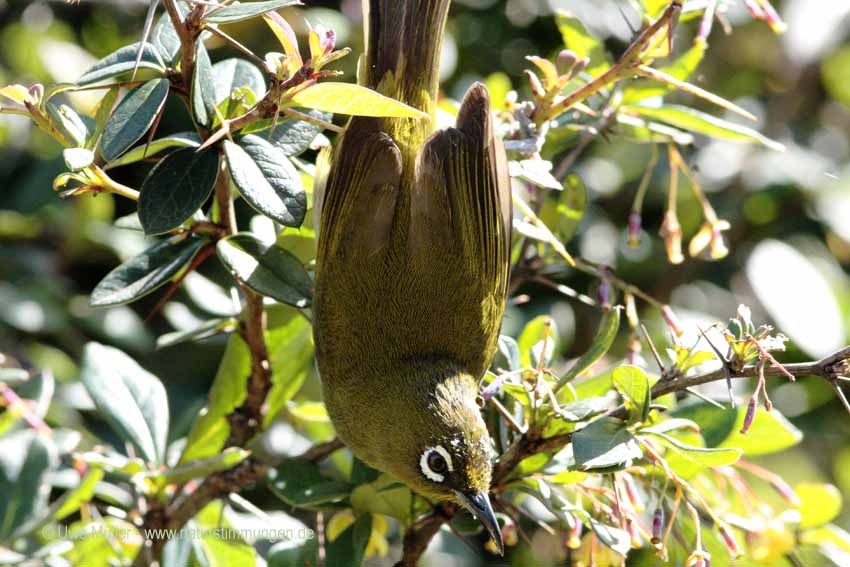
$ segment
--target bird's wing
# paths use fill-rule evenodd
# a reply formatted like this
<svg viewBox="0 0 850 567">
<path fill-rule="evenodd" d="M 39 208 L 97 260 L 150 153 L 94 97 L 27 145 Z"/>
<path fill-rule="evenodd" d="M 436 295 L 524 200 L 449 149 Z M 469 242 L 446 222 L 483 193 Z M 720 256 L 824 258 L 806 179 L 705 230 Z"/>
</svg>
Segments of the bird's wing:
<svg viewBox="0 0 850 567">
<path fill-rule="evenodd" d="M 334 161 L 326 178 L 321 180 L 317 203 L 321 207 L 320 222 L 321 227 L 334 227 L 320 231 L 318 258 L 320 265 L 327 261 L 351 261 L 361 257 L 370 257 L 387 245 L 393 223 L 401 176 L 401 158 L 397 146 L 389 136 L 380 130 L 380 122 L 370 119 L 355 119 L 350 123 L 339 146 L 333 151 Z"/>
<path fill-rule="evenodd" d="M 422 290 L 439 290 L 439 297 L 434 297 L 431 310 L 445 320 L 446 335 L 464 344 L 454 346 L 454 354 L 476 372 L 484 372 L 495 350 L 503 313 L 510 266 L 511 208 L 510 184 L 504 150 L 493 130 L 488 93 L 483 85 L 476 84 L 466 93 L 457 118 L 456 127 L 437 132 L 429 138 L 420 152 L 411 194 L 408 246 L 410 257 L 409 265 Z"/>
</svg>

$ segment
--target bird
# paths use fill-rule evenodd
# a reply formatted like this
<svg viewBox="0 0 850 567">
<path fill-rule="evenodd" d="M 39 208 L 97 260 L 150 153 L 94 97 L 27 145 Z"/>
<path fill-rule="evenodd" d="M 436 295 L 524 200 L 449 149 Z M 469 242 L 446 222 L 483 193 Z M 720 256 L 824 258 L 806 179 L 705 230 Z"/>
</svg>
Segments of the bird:
<svg viewBox="0 0 850 567">
<path fill-rule="evenodd" d="M 510 268 L 511 214 L 510 182 L 504 148 L 495 131 L 488 92 L 481 83 L 471 85 L 460 104 L 454 128 L 436 129 L 440 53 L 450 0 L 363 0 L 365 47 L 358 75 L 361 84 L 422 111 L 429 119 L 352 117 L 329 155 L 320 160 L 315 186 L 318 236 L 313 315 L 317 362 L 325 404 L 338 436 L 363 463 L 394 476 L 423 496 L 462 505 L 480 520 L 502 554 L 504 545 L 489 494 L 495 450 L 479 407 L 479 384 L 495 354 L 506 301 Z"/>
</svg>

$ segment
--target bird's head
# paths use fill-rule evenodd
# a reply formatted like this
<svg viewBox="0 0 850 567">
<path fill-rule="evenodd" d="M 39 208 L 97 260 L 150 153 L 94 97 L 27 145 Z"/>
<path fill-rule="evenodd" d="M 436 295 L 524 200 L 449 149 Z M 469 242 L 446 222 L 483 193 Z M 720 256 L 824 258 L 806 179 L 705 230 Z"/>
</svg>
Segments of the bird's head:
<svg viewBox="0 0 850 567">
<path fill-rule="evenodd" d="M 449 371 L 435 384 L 415 388 L 417 395 L 407 399 L 403 407 L 397 405 L 393 419 L 395 433 L 387 436 L 391 441 L 384 445 L 378 466 L 396 476 L 416 492 L 435 499 L 452 501 L 461 505 L 479 519 L 501 551 L 502 543 L 500 531 L 489 497 L 494 452 L 492 442 L 476 401 L 477 383 L 472 377 L 463 373 Z M 414 404 L 408 401 L 419 398 Z"/>
</svg>

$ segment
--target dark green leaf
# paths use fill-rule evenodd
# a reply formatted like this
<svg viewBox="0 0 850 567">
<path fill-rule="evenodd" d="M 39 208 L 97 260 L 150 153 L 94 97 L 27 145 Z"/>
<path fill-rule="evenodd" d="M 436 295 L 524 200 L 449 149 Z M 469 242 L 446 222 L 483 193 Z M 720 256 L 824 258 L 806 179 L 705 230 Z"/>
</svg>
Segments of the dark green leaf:
<svg viewBox="0 0 850 567">
<path fill-rule="evenodd" d="M 151 35 L 151 42 L 163 61 L 167 64 L 171 64 L 175 62 L 181 46 L 180 38 L 173 26 L 169 15 L 166 10 L 160 17 L 153 29 Z M 186 17 L 188 11 L 183 1 L 175 3 L 182 19 Z"/>
<path fill-rule="evenodd" d="M 269 472 L 269 479 L 272 492 L 287 505 L 298 507 L 315 506 L 341 500 L 347 497 L 353 488 L 350 484 L 340 481 L 332 480 L 322 476 L 319 467 L 315 463 L 292 459 L 285 461 L 277 467 Z"/>
<path fill-rule="evenodd" d="M 322 128 L 311 123 L 293 118 L 288 118 L 278 121 L 269 134 L 269 140 L 287 156 L 292 157 L 297 156 L 309 149 L 316 136 L 321 133 Z M 333 116 L 329 113 L 315 110 L 304 109 L 303 113 L 323 121 L 329 122 Z M 267 137 L 264 132 L 263 137 Z"/>
<path fill-rule="evenodd" d="M 584 471 L 595 470 L 601 471 L 622 469 L 643 455 L 642 451 L 635 437 L 618 421 L 600 419 L 593 422 L 573 435 L 573 451 L 577 468 Z"/>
<path fill-rule="evenodd" d="M 130 357 L 118 349 L 91 342 L 86 345 L 83 355 L 80 379 L 94 402 L 100 414 L 123 440 L 131 442 L 146 461 L 157 464 L 163 464 L 165 454 L 169 424 L 168 400 L 164 387 L 157 377 L 149 373 Z"/>
<path fill-rule="evenodd" d="M 44 476 L 58 465 L 58 460 L 53 443 L 43 435 L 27 429 L 9 433 L 0 438 L 0 495 L 0 519 L 0 542 L 6 542 L 15 530 L 34 518 L 46 508 L 49 491 L 49 487 Z"/>
<path fill-rule="evenodd" d="M 265 244 L 250 234 L 238 234 L 219 241 L 217 247 L 218 255 L 231 272 L 253 290 L 286 304 L 301 308 L 310 306 L 313 282 L 301 263 L 295 256 L 273 244 Z"/>
<path fill-rule="evenodd" d="M 221 61 L 212 66 L 215 95 L 215 103 L 219 104 L 229 97 L 233 91 L 246 86 L 252 90 L 257 97 L 263 97 L 266 91 L 266 83 L 263 73 L 253 64 L 243 59 L 232 58 Z"/>
<path fill-rule="evenodd" d="M 142 144 L 128 151 L 118 158 L 108 163 L 106 169 L 110 169 L 116 167 L 134 163 L 155 155 L 169 148 L 175 148 L 198 147 L 201 142 L 200 138 L 196 132 L 181 132 L 154 140 L 149 143 Z"/>
<path fill-rule="evenodd" d="M 216 95 L 211 62 L 207 51 L 202 42 L 196 42 L 196 57 L 192 85 L 192 110 L 198 124 L 205 126 L 211 126 L 215 118 Z"/>
<path fill-rule="evenodd" d="M 327 544 L 327 565 L 352 566 L 359 566 L 363 564 L 366 548 L 371 535 L 372 525 L 372 517 L 369 513 L 355 517 L 355 522 L 332 541 Z"/>
<path fill-rule="evenodd" d="M 269 0 L 246 3 L 235 3 L 224 8 L 213 11 L 205 20 L 210 23 L 231 23 L 255 17 L 270 11 L 286 7 L 300 4 L 300 0 Z"/>
<path fill-rule="evenodd" d="M 105 125 L 100 144 L 101 153 L 107 161 L 117 158 L 147 132 L 165 103 L 169 89 L 169 81 L 165 79 L 155 79 L 145 83 L 134 89 L 119 103 Z"/>
<path fill-rule="evenodd" d="M 77 80 L 78 85 L 83 86 L 91 84 L 126 73 L 132 72 L 134 67 L 140 43 L 135 43 L 121 48 L 105 57 L 96 63 Z M 146 42 L 139 67 L 164 71 L 165 67 L 154 46 Z"/>
<path fill-rule="evenodd" d="M 173 242 L 172 239 L 161 241 L 141 254 L 130 259 L 110 272 L 92 291 L 90 302 L 91 306 L 102 307 L 123 304 L 134 301 L 152 292 L 166 283 L 188 263 L 206 242 L 200 239 L 190 238 Z"/>
<path fill-rule="evenodd" d="M 219 170 L 219 156 L 216 148 L 209 148 L 199 153 L 191 148 L 178 150 L 168 155 L 149 172 L 140 189 L 138 209 L 140 222 L 147 234 L 160 234 L 176 229 L 194 214 L 206 202 L 213 190 Z"/>
<path fill-rule="evenodd" d="M 242 138 L 238 144 L 228 141 L 223 142 L 230 173 L 241 195 L 255 210 L 286 226 L 299 227 L 302 223 L 307 209 L 307 198 L 303 188 L 300 176 L 289 160 L 282 151 L 257 135 L 249 135 Z"/>
</svg>

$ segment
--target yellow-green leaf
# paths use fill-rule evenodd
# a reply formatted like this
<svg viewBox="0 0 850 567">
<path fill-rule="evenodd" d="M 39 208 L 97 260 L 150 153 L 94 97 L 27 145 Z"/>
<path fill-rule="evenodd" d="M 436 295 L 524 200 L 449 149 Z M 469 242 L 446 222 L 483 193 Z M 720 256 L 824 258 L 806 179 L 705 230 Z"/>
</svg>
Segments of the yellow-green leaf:
<svg viewBox="0 0 850 567">
<path fill-rule="evenodd" d="M 588 31 L 579 19 L 566 12 L 558 12 L 556 21 L 566 47 L 575 52 L 579 59 L 587 57 L 591 60 L 585 71 L 594 77 L 599 75 L 610 67 L 610 60 L 603 44 Z"/>
<path fill-rule="evenodd" d="M 333 82 L 324 82 L 316 84 L 297 93 L 291 99 L 293 106 L 300 106 L 340 114 L 376 117 L 427 118 L 428 114 L 362 86 L 353 84 Z"/>
<path fill-rule="evenodd" d="M 811 528 L 820 526 L 832 520 L 840 513 L 842 506 L 842 494 L 834 485 L 822 483 L 804 482 L 796 485 L 795 490 L 802 503 L 800 510 L 801 516 L 800 529 Z"/>
</svg>

